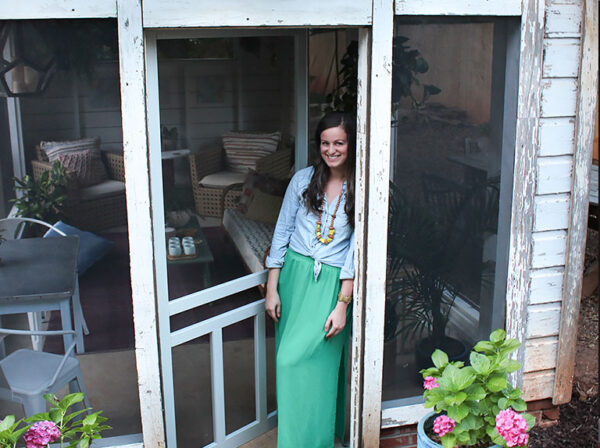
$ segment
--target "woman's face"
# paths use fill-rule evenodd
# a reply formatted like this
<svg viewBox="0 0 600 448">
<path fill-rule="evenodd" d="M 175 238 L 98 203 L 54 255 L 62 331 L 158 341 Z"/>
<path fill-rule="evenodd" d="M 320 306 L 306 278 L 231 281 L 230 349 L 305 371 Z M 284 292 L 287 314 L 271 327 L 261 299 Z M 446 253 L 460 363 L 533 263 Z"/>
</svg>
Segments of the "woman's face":
<svg viewBox="0 0 600 448">
<path fill-rule="evenodd" d="M 320 150 L 321 156 L 329 168 L 335 170 L 340 170 L 344 168 L 348 157 L 348 141 L 346 131 L 340 126 L 336 127 L 328 128 L 321 133 Z"/>
</svg>

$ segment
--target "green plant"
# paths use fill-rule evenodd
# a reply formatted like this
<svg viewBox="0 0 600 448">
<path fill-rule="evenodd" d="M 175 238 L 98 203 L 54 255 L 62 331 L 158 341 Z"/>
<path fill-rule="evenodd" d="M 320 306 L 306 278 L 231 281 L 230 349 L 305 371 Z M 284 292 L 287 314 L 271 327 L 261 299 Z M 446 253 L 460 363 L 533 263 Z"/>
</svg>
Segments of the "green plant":
<svg viewBox="0 0 600 448">
<path fill-rule="evenodd" d="M 67 442 L 69 447 L 87 448 L 93 440 L 101 439 L 101 432 L 112 427 L 103 424 L 107 419 L 99 414 L 103 411 L 99 411 L 77 418 L 77 417 L 90 409 L 83 409 L 69 413 L 71 407 L 83 401 L 83 393 L 74 393 L 66 395 L 60 402 L 54 394 L 47 394 L 43 396 L 52 406 L 48 412 L 40 413 L 27 418 L 16 421 L 13 415 L 6 416 L 0 423 L 0 447 L 7 448 L 15 448 L 22 437 L 28 448 L 42 448 L 58 440 L 62 448 Z"/>
<path fill-rule="evenodd" d="M 429 65 L 418 50 L 410 48 L 406 43 L 409 39 L 403 36 L 397 36 L 393 38 L 392 79 L 392 104 L 398 103 L 402 97 L 406 97 L 411 99 L 412 108 L 418 109 L 422 107 L 430 96 L 438 94 L 442 91 L 433 84 L 423 84 L 419 97 L 415 96 L 415 86 L 421 86 L 418 75 L 426 73 L 429 69 Z"/>
<path fill-rule="evenodd" d="M 357 41 L 352 41 L 348 46 L 341 60 L 341 64 L 342 68 L 336 74 L 336 79 L 338 83 L 334 91 L 326 96 L 326 100 L 329 104 L 328 111 L 342 110 L 355 115 L 357 108 L 357 84 L 358 62 L 358 45 Z"/>
<path fill-rule="evenodd" d="M 397 36 L 393 38 L 392 79 L 392 104 L 397 105 L 401 98 L 406 97 L 411 98 L 411 104 L 416 109 L 421 108 L 430 96 L 438 94 L 442 91 L 436 86 L 429 84 L 423 84 L 420 96 L 416 98 L 413 86 L 421 86 L 418 75 L 425 73 L 429 70 L 429 65 L 417 49 L 411 49 L 405 44 L 409 39 L 403 36 Z M 341 60 L 341 68 L 336 72 L 338 82 L 337 87 L 325 98 L 329 104 L 328 111 L 337 110 L 343 110 L 350 113 L 356 114 L 357 96 L 358 50 L 358 41 L 352 41 L 348 46 Z"/>
<path fill-rule="evenodd" d="M 48 222 L 55 222 L 63 217 L 63 210 L 67 197 L 67 175 L 64 169 L 57 160 L 52 166 L 51 170 L 43 172 L 38 181 L 26 174 L 22 179 L 14 178 L 16 184 L 15 188 L 21 192 L 20 197 L 12 200 L 18 211 L 18 216 L 33 218 Z"/>
<path fill-rule="evenodd" d="M 495 183 L 480 184 L 463 187 L 429 175 L 427 200 L 409 200 L 399 187 L 390 182 L 390 201 L 388 251 L 385 340 L 391 340 L 401 333 L 404 340 L 429 336 L 438 343 L 444 339 L 451 309 L 456 298 L 463 289 L 461 266 L 457 262 L 471 245 L 480 243 L 485 232 L 496 233 L 498 210 L 498 189 Z"/>
<path fill-rule="evenodd" d="M 507 374 L 520 370 L 521 364 L 509 357 L 521 344 L 517 339 L 507 339 L 504 330 L 498 329 L 490 334 L 490 339 L 478 342 L 471 353 L 469 366 L 464 366 L 464 362 L 449 362 L 447 354 L 438 349 L 432 354 L 433 367 L 420 371 L 425 380 L 424 388 L 425 407 L 432 408 L 441 415 L 437 417 L 432 430 L 440 436 L 442 445 L 446 448 L 458 446 L 476 446 L 489 447 L 492 443 L 504 446 L 526 446 L 528 439 L 527 433 L 533 426 L 536 420 L 530 415 L 513 413 L 525 411 L 527 407 L 519 388 L 514 388 L 507 380 Z"/>
</svg>

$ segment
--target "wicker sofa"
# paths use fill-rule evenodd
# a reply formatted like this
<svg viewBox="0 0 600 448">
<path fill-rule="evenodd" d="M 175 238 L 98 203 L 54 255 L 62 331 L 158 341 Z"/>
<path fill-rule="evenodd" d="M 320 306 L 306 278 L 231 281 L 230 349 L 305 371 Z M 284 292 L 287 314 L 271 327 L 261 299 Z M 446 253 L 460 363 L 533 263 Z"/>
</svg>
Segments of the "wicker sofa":
<svg viewBox="0 0 600 448">
<path fill-rule="evenodd" d="M 107 170 L 109 179 L 99 184 L 80 189 L 74 176 L 69 176 L 69 183 L 67 187 L 68 197 L 65 208 L 65 213 L 68 223 L 83 230 L 98 231 L 113 227 L 125 225 L 127 221 L 123 155 L 106 151 L 102 151 L 102 159 Z M 39 179 L 43 172 L 51 170 L 51 166 L 38 144 L 36 148 L 37 160 L 32 160 L 31 162 L 34 179 Z"/>
<path fill-rule="evenodd" d="M 203 185 L 201 181 L 208 175 L 225 173 L 224 152 L 221 147 L 214 147 L 189 156 L 189 161 L 191 173 L 191 179 L 196 212 L 199 216 L 207 216 L 222 217 L 224 209 L 235 207 L 241 192 L 242 184 L 236 181 L 217 187 Z M 283 147 L 257 161 L 256 172 L 278 178 L 284 178 L 288 176 L 291 168 L 293 151 L 291 148 Z"/>
</svg>

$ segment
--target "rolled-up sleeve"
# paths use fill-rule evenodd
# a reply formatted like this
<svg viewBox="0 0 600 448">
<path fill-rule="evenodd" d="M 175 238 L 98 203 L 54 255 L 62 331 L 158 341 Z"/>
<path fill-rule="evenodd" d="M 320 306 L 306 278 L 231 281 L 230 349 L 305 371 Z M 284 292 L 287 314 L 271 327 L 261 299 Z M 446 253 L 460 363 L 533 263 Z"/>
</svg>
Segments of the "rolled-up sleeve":
<svg viewBox="0 0 600 448">
<path fill-rule="evenodd" d="M 349 244 L 348 252 L 343 266 L 340 272 L 340 280 L 347 279 L 353 279 L 355 274 L 354 269 L 354 257 L 355 237 L 353 232 L 350 239 Z"/>
<path fill-rule="evenodd" d="M 297 172 L 290 182 L 286 191 L 274 232 L 269 254 L 265 261 L 266 268 L 282 268 L 285 256 L 293 231 L 294 233 L 296 222 L 296 217 L 300 203 L 299 181 L 300 177 Z"/>
</svg>

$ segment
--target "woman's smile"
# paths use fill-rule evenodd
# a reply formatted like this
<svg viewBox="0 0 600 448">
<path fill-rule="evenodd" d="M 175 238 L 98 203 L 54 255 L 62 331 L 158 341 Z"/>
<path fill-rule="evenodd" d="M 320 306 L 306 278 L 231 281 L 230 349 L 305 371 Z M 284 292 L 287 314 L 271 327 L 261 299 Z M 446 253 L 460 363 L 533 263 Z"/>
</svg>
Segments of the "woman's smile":
<svg viewBox="0 0 600 448">
<path fill-rule="evenodd" d="M 321 134 L 320 150 L 321 156 L 330 169 L 339 169 L 344 167 L 348 156 L 348 141 L 346 132 L 341 126 L 325 129 Z"/>
</svg>

